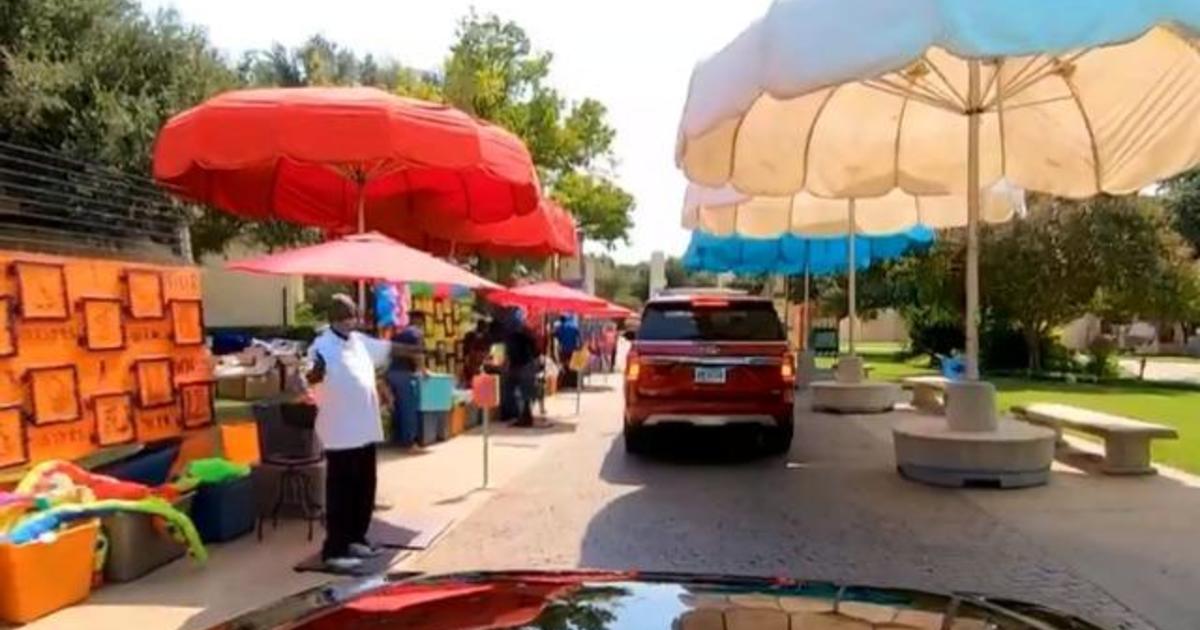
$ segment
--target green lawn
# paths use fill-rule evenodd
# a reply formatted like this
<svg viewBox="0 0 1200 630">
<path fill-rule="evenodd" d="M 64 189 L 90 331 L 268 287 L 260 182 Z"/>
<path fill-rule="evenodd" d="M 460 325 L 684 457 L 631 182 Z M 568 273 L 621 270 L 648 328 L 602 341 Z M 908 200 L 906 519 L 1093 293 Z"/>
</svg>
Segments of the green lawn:
<svg viewBox="0 0 1200 630">
<path fill-rule="evenodd" d="M 1132 381 L 1123 381 L 1101 384 L 1070 383 L 1006 377 L 990 379 L 997 387 L 999 406 L 1006 411 L 1015 405 L 1037 402 L 1056 402 L 1145 420 L 1174 427 L 1180 435 L 1179 440 L 1157 440 L 1153 442 L 1153 459 L 1195 473 L 1200 473 L 1200 388 Z M 907 361 L 899 361 L 893 352 L 863 351 L 861 355 L 872 368 L 871 378 L 882 380 L 897 380 L 905 376 L 933 372 L 924 358 Z M 832 364 L 832 359 L 820 358 L 817 365 L 825 368 Z"/>
</svg>

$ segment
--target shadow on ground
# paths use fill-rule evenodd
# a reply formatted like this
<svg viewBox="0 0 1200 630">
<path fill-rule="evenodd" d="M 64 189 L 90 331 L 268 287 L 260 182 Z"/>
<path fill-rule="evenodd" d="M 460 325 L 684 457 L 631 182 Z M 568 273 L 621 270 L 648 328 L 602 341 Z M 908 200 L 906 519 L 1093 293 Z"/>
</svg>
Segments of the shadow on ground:
<svg viewBox="0 0 1200 630">
<path fill-rule="evenodd" d="M 980 506 L 972 497 L 981 494 L 925 486 L 901 479 L 896 473 L 887 428 L 893 418 L 844 417 L 805 413 L 787 457 L 760 457 L 716 433 L 685 444 L 671 444 L 661 456 L 627 457 L 622 438 L 615 438 L 601 465 L 601 478 L 611 483 L 637 487 L 602 507 L 588 523 L 580 545 L 580 564 L 587 567 L 771 576 L 941 591 L 975 591 L 1050 605 L 1117 628 L 1136 615 L 1041 545 L 1054 545 L 1054 538 L 1034 538 Z"/>
</svg>

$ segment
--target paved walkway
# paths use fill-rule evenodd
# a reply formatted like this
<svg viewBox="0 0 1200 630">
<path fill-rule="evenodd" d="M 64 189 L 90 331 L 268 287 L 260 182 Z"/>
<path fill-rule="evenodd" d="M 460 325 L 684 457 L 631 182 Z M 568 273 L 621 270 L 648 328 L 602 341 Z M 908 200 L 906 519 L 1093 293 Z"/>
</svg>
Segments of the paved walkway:
<svg viewBox="0 0 1200 630">
<path fill-rule="evenodd" d="M 888 427 L 896 415 L 839 417 L 801 412 L 793 451 L 786 458 L 740 458 L 714 463 L 709 454 L 661 459 L 627 458 L 620 437 L 621 398 L 618 377 L 609 377 L 613 387 L 583 394 L 583 416 L 573 418 L 574 396 L 560 396 L 549 402 L 556 426 L 536 431 L 506 430 L 493 438 L 493 490 L 479 491 L 480 436 L 462 436 L 415 457 L 388 456 L 381 466 L 381 497 L 415 513 L 455 518 L 457 524 L 430 550 L 402 561 L 396 568 L 441 571 L 496 568 L 630 568 L 777 575 L 926 588 L 976 590 L 1049 604 L 1094 619 L 1112 628 L 1195 629 L 1200 610 L 1200 546 L 1194 544 L 1195 524 L 1200 522 L 1200 480 L 1174 471 L 1151 478 L 1117 478 L 1095 475 L 1085 457 L 1058 464 L 1050 487 L 1017 491 L 952 491 L 906 482 L 895 475 Z M 289 524 L 258 544 L 253 537 L 213 548 L 209 567 L 179 561 L 132 584 L 105 587 L 87 602 L 34 623 L 31 628 L 203 628 L 330 578 L 291 572 L 291 565 L 314 550 L 299 524 Z"/>
<path fill-rule="evenodd" d="M 237 614 L 266 605 L 285 596 L 333 580 L 329 575 L 293 572 L 292 566 L 318 549 L 322 533 L 318 527 L 313 543 L 306 540 L 306 527 L 295 521 L 281 521 L 279 529 L 273 532 L 268 524 L 263 543 L 251 535 L 227 544 L 209 545 L 210 559 L 204 567 L 181 559 L 134 582 L 105 587 L 95 592 L 84 604 L 65 609 L 24 627 L 36 630 L 61 629 L 113 630 L 179 628 L 194 630 L 210 627 Z M 422 455 L 403 455 L 385 450 L 380 454 L 379 499 L 417 515 L 460 520 L 489 501 L 493 491 L 480 489 L 482 478 L 482 438 L 477 430 L 432 447 Z M 500 428 L 493 432 L 491 443 L 491 488 L 504 486 L 533 466 L 546 453 L 558 448 L 577 429 L 573 397 L 559 396 L 546 404 L 554 425 L 536 429 Z"/>
<path fill-rule="evenodd" d="M 1155 359 L 1147 361 L 1143 378 L 1149 381 L 1170 381 L 1200 384 L 1200 362 L 1183 360 L 1175 361 L 1167 359 Z M 1136 358 L 1120 358 L 1119 363 L 1120 368 L 1130 375 L 1137 376 L 1140 370 L 1140 361 Z"/>
<path fill-rule="evenodd" d="M 777 575 L 946 590 L 974 590 L 1048 604 L 1095 619 L 1108 627 L 1194 630 L 1200 615 L 1200 547 L 1194 544 L 1194 524 L 1200 521 L 1200 486 L 1195 478 L 1175 474 L 1146 478 L 1112 478 L 1084 472 L 1088 469 L 1058 463 L 1050 487 L 1018 491 L 960 491 L 932 488 L 902 480 L 895 474 L 888 427 L 897 414 L 867 417 L 799 413 L 796 442 L 788 457 L 711 464 L 695 458 L 668 461 L 626 457 L 620 437 L 620 395 L 615 394 L 588 397 L 588 416 L 572 439 L 499 493 L 415 563 L 425 570 L 448 571 L 466 568 L 571 567 L 672 570 Z"/>
</svg>

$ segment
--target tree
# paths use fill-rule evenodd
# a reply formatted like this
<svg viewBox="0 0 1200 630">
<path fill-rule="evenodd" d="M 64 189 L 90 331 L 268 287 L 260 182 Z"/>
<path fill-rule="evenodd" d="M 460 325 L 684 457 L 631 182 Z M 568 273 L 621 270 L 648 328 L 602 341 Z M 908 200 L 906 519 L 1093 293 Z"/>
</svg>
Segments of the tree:
<svg viewBox="0 0 1200 630">
<path fill-rule="evenodd" d="M 1175 177 L 1164 184 L 1164 196 L 1167 208 L 1171 215 L 1173 227 L 1190 243 L 1193 257 L 1200 256 L 1200 169 L 1196 169 Z"/>
<path fill-rule="evenodd" d="M 546 83 L 553 56 L 547 52 L 536 52 L 524 30 L 514 22 L 501 20 L 497 15 L 480 16 L 473 11 L 460 21 L 456 41 L 445 64 L 443 94 L 447 102 L 477 116 L 497 123 L 511 130 L 525 141 L 542 178 L 556 198 L 578 219 L 586 237 L 609 246 L 627 239 L 634 199 L 601 174 L 601 166 L 612 160 L 611 148 L 615 133 L 605 120 L 606 108 L 593 98 L 570 103 Z"/>
<path fill-rule="evenodd" d="M 629 212 L 634 203 L 631 195 L 608 181 L 585 173 L 572 171 L 562 176 L 556 184 L 552 196 L 563 206 L 570 209 L 579 227 L 589 239 L 610 245 L 618 240 L 627 241 L 632 222 Z"/>
<path fill-rule="evenodd" d="M 1042 341 L 1052 329 L 1085 314 L 1099 285 L 1094 265 L 1096 258 L 1090 248 L 1088 225 L 1082 207 L 1044 197 L 1031 200 L 1029 217 L 986 230 L 981 251 L 981 283 L 984 300 L 994 318 L 1015 322 L 1025 339 L 1029 369 L 1042 369 Z"/>
<path fill-rule="evenodd" d="M 183 24 L 174 11 L 161 11 L 151 17 L 144 14 L 137 3 L 127 0 L 4 0 L 0 2 L 0 102 L 0 140 L 66 152 L 76 158 L 102 162 L 139 175 L 149 171 L 152 143 L 162 123 L 171 115 L 235 84 L 236 78 L 208 42 L 203 31 Z"/>
</svg>

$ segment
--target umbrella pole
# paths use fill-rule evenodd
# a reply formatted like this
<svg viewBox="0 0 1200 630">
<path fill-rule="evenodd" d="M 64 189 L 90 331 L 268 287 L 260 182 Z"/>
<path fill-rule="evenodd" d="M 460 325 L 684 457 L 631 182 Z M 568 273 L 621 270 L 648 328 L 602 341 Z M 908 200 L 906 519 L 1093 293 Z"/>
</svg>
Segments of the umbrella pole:
<svg viewBox="0 0 1200 630">
<path fill-rule="evenodd" d="M 857 228 L 856 223 L 856 204 L 855 199 L 851 198 L 848 205 L 849 209 L 848 266 L 848 341 L 849 353 L 851 357 L 856 356 L 856 334 L 855 330 L 857 318 L 856 299 L 856 263 L 855 244 Z"/>
<path fill-rule="evenodd" d="M 809 338 L 811 327 L 810 292 L 810 273 L 808 257 L 806 252 L 806 258 L 803 285 L 803 298 L 804 302 L 802 331 L 803 337 L 802 346 L 806 351 L 809 350 Z"/>
<path fill-rule="evenodd" d="M 357 193 L 356 205 L 357 223 L 357 233 L 362 234 L 365 232 L 365 182 L 356 179 Z M 366 298 L 365 281 L 361 279 L 357 281 L 357 298 L 360 317 L 365 314 Z"/>
<path fill-rule="evenodd" d="M 489 418 L 491 414 L 491 409 L 481 409 L 482 419 L 482 487 L 487 489 L 489 482 Z"/>
<path fill-rule="evenodd" d="M 968 62 L 968 101 L 969 105 L 968 126 L 967 206 L 968 212 L 966 266 L 966 319 L 965 326 L 966 348 L 966 379 L 979 380 L 979 244 L 978 227 L 980 207 L 980 179 L 979 164 L 981 120 L 977 105 L 981 100 L 980 63 L 977 59 Z"/>
<path fill-rule="evenodd" d="M 790 276 L 786 274 L 782 274 L 784 314 L 784 325 L 787 337 L 790 340 L 792 330 L 790 313 L 791 309 L 790 292 Z"/>
</svg>

